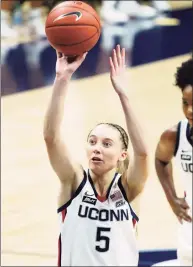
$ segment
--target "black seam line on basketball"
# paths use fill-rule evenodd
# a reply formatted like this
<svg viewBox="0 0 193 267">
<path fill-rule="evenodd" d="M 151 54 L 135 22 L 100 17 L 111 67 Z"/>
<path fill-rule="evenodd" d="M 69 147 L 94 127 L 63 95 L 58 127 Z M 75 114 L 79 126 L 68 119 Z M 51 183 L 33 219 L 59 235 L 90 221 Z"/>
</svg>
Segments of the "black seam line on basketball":
<svg viewBox="0 0 193 267">
<path fill-rule="evenodd" d="M 82 8 L 78 7 L 70 6 L 66 6 L 69 7 L 74 8 L 78 8 L 87 12 L 88 12 L 88 11 Z M 88 13 L 90 14 L 96 19 L 100 27 L 101 27 L 101 25 L 97 18 L 93 15 L 94 14 Z M 53 11 L 54 11 L 53 9 L 50 13 Z M 61 8 L 62 8 L 62 7 L 61 6 Z M 59 7 L 59 9 L 60 9 L 60 8 Z"/>
<path fill-rule="evenodd" d="M 91 15 L 96 19 L 98 23 L 100 28 L 101 28 L 101 25 L 97 18 L 92 14 L 90 13 L 86 10 L 82 8 L 78 7 L 70 6 L 66 6 L 68 7 L 75 8 L 73 9 L 77 8 L 85 11 Z M 65 7 L 61 7 L 58 9 L 63 8 Z M 51 12 L 55 10 L 53 10 L 49 13 L 53 13 Z"/>
<path fill-rule="evenodd" d="M 94 25 L 80 24 L 77 25 L 73 24 L 65 24 L 61 25 L 57 25 L 47 26 L 46 29 L 58 27 L 75 26 L 75 27 L 84 26 L 86 27 L 91 26 L 97 29 L 97 33 L 98 32 L 98 28 Z"/>
<path fill-rule="evenodd" d="M 89 40 L 94 37 L 97 33 L 97 31 L 93 36 L 89 37 L 89 38 L 77 43 L 69 44 L 58 44 L 56 43 L 52 45 L 63 46 L 72 46 L 83 43 L 84 42 Z"/>
</svg>

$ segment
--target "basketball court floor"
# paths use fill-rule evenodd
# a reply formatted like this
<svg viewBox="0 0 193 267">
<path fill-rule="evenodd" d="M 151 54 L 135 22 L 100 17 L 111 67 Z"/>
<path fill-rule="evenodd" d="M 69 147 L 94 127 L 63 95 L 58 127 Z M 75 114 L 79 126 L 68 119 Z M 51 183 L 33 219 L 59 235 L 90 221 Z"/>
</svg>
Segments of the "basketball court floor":
<svg viewBox="0 0 193 267">
<path fill-rule="evenodd" d="M 57 205 L 58 180 L 49 164 L 42 133 L 44 116 L 52 88 L 52 86 L 7 96 L 2 98 L 2 212 L 1 222 L 2 226 L 2 266 L 56 266 L 57 258 L 57 240 L 58 236 Z M 132 205 L 136 210 L 140 218 L 138 232 L 139 246 L 140 250 L 165 249 L 176 249 L 176 238 L 177 221 L 170 209 L 157 178 L 154 167 L 154 151 L 160 135 L 163 130 L 177 123 L 183 116 L 181 109 L 181 91 L 174 87 L 174 74 L 176 67 L 183 61 L 188 59 L 190 55 L 184 55 L 142 66 L 136 67 L 128 70 L 128 94 L 141 122 L 151 154 L 149 178 L 143 193 Z M 63 129 L 64 135 L 69 145 L 70 150 L 86 168 L 86 158 L 84 152 L 84 147 L 89 130 L 97 123 L 103 121 L 117 123 L 125 127 L 124 117 L 119 100 L 111 85 L 108 73 L 89 78 L 72 81 L 66 103 L 66 111 Z M 174 167 L 175 179 L 179 194 L 182 194 L 178 172 Z"/>
</svg>

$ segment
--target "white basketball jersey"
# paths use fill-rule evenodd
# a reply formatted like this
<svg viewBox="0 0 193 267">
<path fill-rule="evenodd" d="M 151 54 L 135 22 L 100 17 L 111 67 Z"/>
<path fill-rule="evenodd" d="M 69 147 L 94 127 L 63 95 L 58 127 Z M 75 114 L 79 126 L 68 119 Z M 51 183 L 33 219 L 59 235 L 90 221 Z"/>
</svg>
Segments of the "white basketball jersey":
<svg viewBox="0 0 193 267">
<path fill-rule="evenodd" d="M 180 168 L 180 174 L 184 188 L 185 193 L 187 202 L 190 207 L 189 214 L 192 218 L 192 196 L 193 162 L 193 148 L 191 144 L 191 141 L 188 134 L 190 129 L 187 119 L 181 121 L 178 125 L 177 141 L 175 157 Z M 184 221 L 183 220 L 183 224 L 179 226 L 178 241 L 178 257 L 180 260 L 180 262 L 183 262 L 183 259 L 188 260 L 192 263 L 192 223 Z"/>
<path fill-rule="evenodd" d="M 175 155 L 177 163 L 180 168 L 180 174 L 184 188 L 186 195 L 186 197 L 187 201 L 191 208 L 192 208 L 192 194 L 193 164 L 193 148 L 191 144 L 191 141 L 188 134 L 190 129 L 189 126 L 187 119 L 181 121 L 178 125 L 177 142 L 176 147 L 176 151 Z"/>
<path fill-rule="evenodd" d="M 60 208 L 58 210 L 60 221 L 59 254 L 58 265 L 61 266 L 131 266 L 138 266 L 138 253 L 135 224 L 138 219 L 127 200 L 127 198 L 121 182 L 120 175 L 116 173 L 108 190 L 105 200 L 98 196 L 89 173 L 84 172 L 84 178 L 77 190 L 73 198 Z"/>
</svg>

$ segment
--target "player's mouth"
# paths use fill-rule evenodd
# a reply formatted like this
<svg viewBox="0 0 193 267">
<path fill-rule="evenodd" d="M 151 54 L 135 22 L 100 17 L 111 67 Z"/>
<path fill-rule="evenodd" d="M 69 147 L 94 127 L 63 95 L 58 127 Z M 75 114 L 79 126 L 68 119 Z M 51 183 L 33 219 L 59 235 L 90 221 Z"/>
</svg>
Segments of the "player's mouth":
<svg viewBox="0 0 193 267">
<path fill-rule="evenodd" d="M 102 163 L 104 161 L 100 158 L 98 157 L 94 157 L 90 160 L 94 163 Z"/>
</svg>

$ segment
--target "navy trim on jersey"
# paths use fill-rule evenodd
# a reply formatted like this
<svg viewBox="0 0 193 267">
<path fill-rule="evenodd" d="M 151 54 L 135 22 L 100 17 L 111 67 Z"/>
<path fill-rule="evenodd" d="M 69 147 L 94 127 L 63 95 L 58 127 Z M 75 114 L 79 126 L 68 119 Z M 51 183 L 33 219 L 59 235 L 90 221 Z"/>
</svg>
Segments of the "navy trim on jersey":
<svg viewBox="0 0 193 267">
<path fill-rule="evenodd" d="M 62 248 L 61 235 L 60 233 L 58 243 L 58 267 L 61 267 L 61 258 L 62 250 L 61 252 Z"/>
<path fill-rule="evenodd" d="M 131 212 L 131 214 L 136 221 L 138 222 L 139 220 L 138 216 L 136 215 L 131 206 L 127 198 L 127 196 L 124 188 L 121 181 L 121 176 L 118 181 L 118 185 L 120 189 L 120 190 L 122 193 L 125 200 L 128 204 L 130 208 Z"/>
<path fill-rule="evenodd" d="M 191 146 L 193 145 L 192 142 L 191 138 L 190 137 L 190 124 L 189 123 L 187 124 L 186 135 L 187 139 Z"/>
<path fill-rule="evenodd" d="M 96 190 L 92 179 L 90 175 L 89 170 L 88 171 L 88 178 L 90 183 L 92 187 L 96 198 L 97 198 L 98 194 Z M 108 199 L 110 192 L 112 186 L 114 182 L 116 177 L 118 174 L 119 173 L 115 173 L 114 177 L 111 182 L 107 191 L 106 195 L 106 199 Z"/>
<path fill-rule="evenodd" d="M 175 156 L 176 156 L 178 150 L 180 137 L 181 126 L 181 122 L 179 122 L 177 128 L 176 145 L 175 143 L 174 157 Z"/>
<path fill-rule="evenodd" d="M 113 178 L 109 187 L 107 191 L 106 198 L 108 199 L 112 186 L 118 174 L 119 173 L 115 173 L 114 178 Z"/>
<path fill-rule="evenodd" d="M 71 203 L 74 198 L 78 196 L 78 194 L 79 194 L 86 183 L 87 179 L 87 175 L 85 169 L 84 172 L 84 177 L 82 181 L 77 189 L 71 199 L 64 204 L 64 205 L 57 209 L 57 213 L 58 213 L 62 211 L 68 207 Z"/>
</svg>

